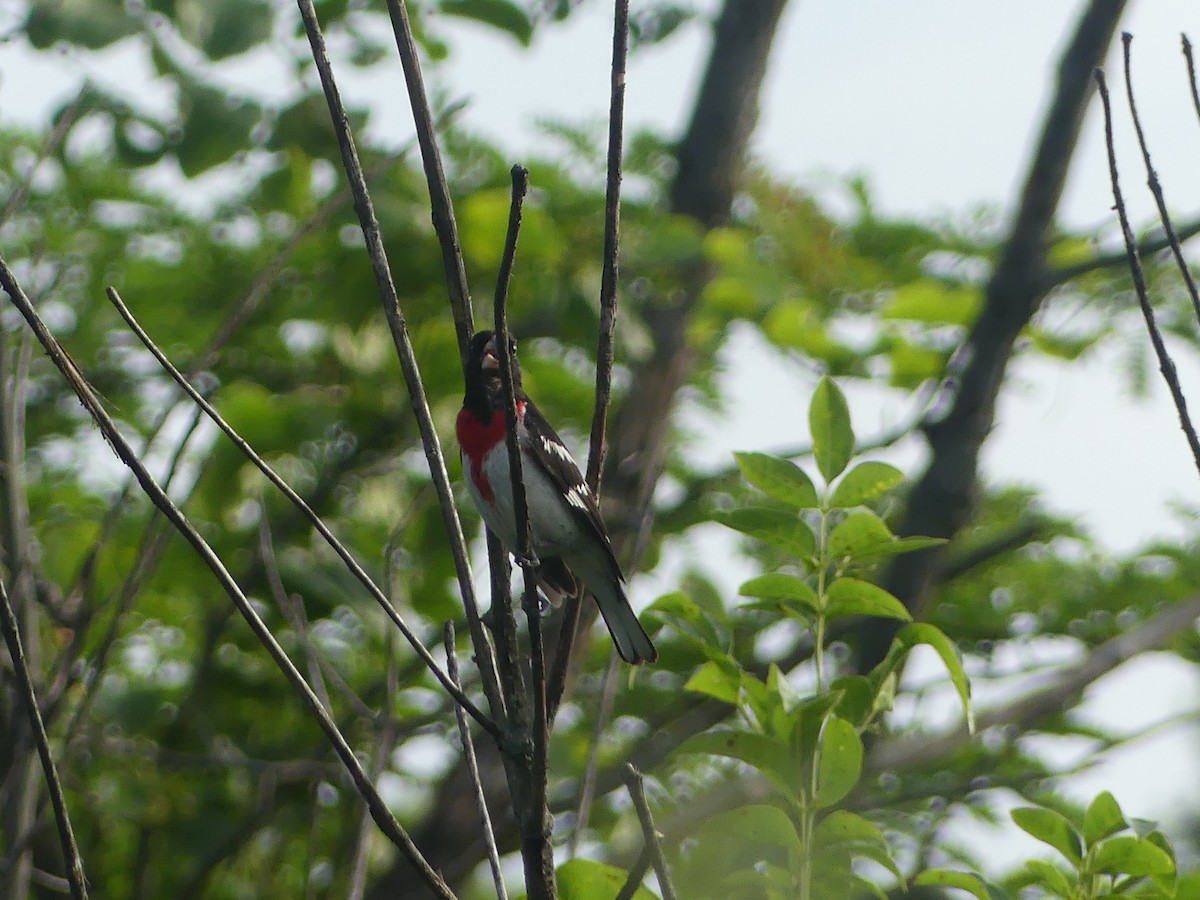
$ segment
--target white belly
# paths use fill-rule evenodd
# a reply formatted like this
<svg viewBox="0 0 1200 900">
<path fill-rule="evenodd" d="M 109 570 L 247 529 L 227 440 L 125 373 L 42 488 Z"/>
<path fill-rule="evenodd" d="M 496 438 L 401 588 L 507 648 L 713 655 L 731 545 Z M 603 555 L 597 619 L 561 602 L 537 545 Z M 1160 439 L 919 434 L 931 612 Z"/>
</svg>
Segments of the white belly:
<svg viewBox="0 0 1200 900">
<path fill-rule="evenodd" d="M 578 545 L 583 536 L 581 527 L 570 507 L 556 486 L 526 452 L 522 457 L 522 472 L 530 521 L 534 523 L 533 531 L 534 551 L 536 555 L 556 556 Z M 506 445 L 500 444 L 483 459 L 482 472 L 491 486 L 494 497 L 493 503 L 486 502 L 469 475 L 466 480 L 472 499 L 487 525 L 510 551 L 515 552 L 517 547 L 515 518 L 509 472 L 509 461 Z"/>
</svg>

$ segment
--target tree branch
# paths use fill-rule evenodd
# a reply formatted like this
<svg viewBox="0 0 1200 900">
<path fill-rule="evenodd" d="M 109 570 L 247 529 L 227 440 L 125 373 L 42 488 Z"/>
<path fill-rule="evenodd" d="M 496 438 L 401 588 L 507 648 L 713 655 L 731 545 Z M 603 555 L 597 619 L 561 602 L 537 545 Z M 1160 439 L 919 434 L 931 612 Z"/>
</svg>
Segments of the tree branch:
<svg viewBox="0 0 1200 900">
<path fill-rule="evenodd" d="M 625 764 L 626 784 L 636 810 L 646 846 L 649 850 L 650 856 L 664 900 L 678 900 L 671 879 L 663 852 L 659 834 L 655 828 L 650 808 L 646 799 L 642 774 L 633 764 Z"/>
</svg>

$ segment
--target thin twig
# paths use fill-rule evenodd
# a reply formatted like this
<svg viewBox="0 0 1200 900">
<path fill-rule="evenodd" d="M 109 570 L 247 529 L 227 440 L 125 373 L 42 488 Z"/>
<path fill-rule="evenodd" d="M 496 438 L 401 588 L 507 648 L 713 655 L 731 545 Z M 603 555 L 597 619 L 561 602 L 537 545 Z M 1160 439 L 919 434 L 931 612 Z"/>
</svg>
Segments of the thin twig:
<svg viewBox="0 0 1200 900">
<path fill-rule="evenodd" d="M 504 884 L 499 855 L 485 793 L 482 783 L 469 723 L 461 708 L 455 707 L 455 714 L 465 761 L 474 792 L 474 797 L 481 821 L 484 841 L 498 900 L 507 900 L 508 896 Z M 447 621 L 444 626 L 444 644 L 447 656 L 447 668 L 451 678 L 458 684 L 459 676 L 453 622 Z"/>
<path fill-rule="evenodd" d="M 569 856 L 574 858 L 578 843 L 586 829 L 590 816 L 590 812 L 595 795 L 603 737 L 613 710 L 619 679 L 620 662 L 616 654 L 612 652 L 600 686 L 600 704 L 597 712 L 585 767 L 575 825 L 569 844 Z"/>
<path fill-rule="evenodd" d="M 115 453 L 134 473 L 144 492 L 192 546 L 217 579 L 266 650 L 303 700 L 322 729 L 383 832 L 397 846 L 436 895 L 445 898 L 453 898 L 454 894 L 431 867 L 391 812 L 365 773 L 352 749 L 307 682 L 281 647 L 248 598 L 209 545 L 169 497 L 137 456 L 77 367 L 45 325 L 4 260 L 0 257 L 0 284 L 27 322 L 55 365 L 70 385 Z"/>
<path fill-rule="evenodd" d="M 208 401 L 171 362 L 140 325 L 114 288 L 108 287 L 107 296 L 129 327 L 181 389 L 193 400 L 230 440 L 305 517 L 340 558 L 345 566 L 368 591 L 449 694 L 499 741 L 505 740 L 502 730 L 460 690 L 456 688 L 413 630 L 408 626 L 394 606 L 348 550 L 336 537 L 320 517 L 254 449 L 223 418 Z"/>
<path fill-rule="evenodd" d="M 23 180 L 14 188 L 8 202 L 0 213 L 0 226 L 7 222 L 12 215 L 24 202 L 27 197 L 37 170 L 46 159 L 58 151 L 75 121 L 84 101 L 92 89 L 90 83 L 84 82 L 74 99 L 63 109 L 53 129 L 39 150 Z"/>
<path fill-rule="evenodd" d="M 677 900 L 677 896 L 669 874 L 659 835 L 655 827 L 645 793 L 642 773 L 632 764 L 625 764 L 626 783 L 638 815 L 645 842 L 650 851 L 651 860 L 662 892 L 663 900 Z"/>
<path fill-rule="evenodd" d="M 511 199 L 507 233 L 497 283 L 494 305 L 495 337 L 502 386 L 506 427 L 505 434 L 517 537 L 516 557 L 524 576 L 523 606 L 526 614 L 530 640 L 532 711 L 530 726 L 533 752 L 528 773 L 528 803 L 521 826 L 522 848 L 530 896 L 553 896 L 553 855 L 549 843 L 546 801 L 548 728 L 545 660 L 535 567 L 518 431 L 518 413 L 507 322 L 507 301 L 521 221 L 523 202 L 528 190 L 529 171 L 518 164 L 511 168 Z"/>
<path fill-rule="evenodd" d="M 641 887 L 641 883 L 651 866 L 651 852 L 649 844 L 644 844 L 634 864 L 630 868 L 625 882 L 621 889 L 613 900 L 631 900 Z"/>
<path fill-rule="evenodd" d="M 1177 410 L 1182 428 L 1188 441 L 1198 471 L 1200 471 L 1200 441 L 1190 419 L 1185 398 L 1173 362 L 1168 354 L 1148 297 L 1144 274 L 1135 244 L 1120 186 L 1113 137 L 1111 106 L 1106 82 L 1102 71 L 1096 68 L 1095 77 L 1099 90 L 1104 114 L 1106 147 L 1115 206 L 1128 255 L 1131 274 L 1139 305 L 1145 319 L 1148 333 L 1162 372 Z"/>
<path fill-rule="evenodd" d="M 320 77 L 338 142 L 383 308 L 401 365 L 446 529 L 484 692 L 496 721 L 504 721 L 506 713 L 495 667 L 495 658 L 479 614 L 467 550 L 439 440 L 390 270 L 379 227 L 343 104 L 332 71 L 319 23 L 311 0 L 297 0 L 312 52 Z"/>
<path fill-rule="evenodd" d="M 1181 37 L 1182 52 L 1185 58 L 1189 81 L 1190 92 L 1198 119 L 1200 119 L 1200 89 L 1198 85 L 1192 45 L 1185 32 Z"/>
<path fill-rule="evenodd" d="M 86 880 L 82 861 L 74 836 L 59 776 L 51 751 L 25 655 L 19 628 L 4 582 L 0 578 L 0 627 L 10 655 L 19 691 L 27 710 L 54 812 L 72 896 L 77 900 L 87 900 Z"/>
<path fill-rule="evenodd" d="M 466 363 L 468 343 L 474 331 L 473 316 L 468 282 L 460 247 L 454 211 L 436 139 L 436 131 L 425 89 L 417 50 L 404 0 L 386 0 L 404 73 L 430 196 L 432 220 L 440 245 L 452 313 L 455 323 L 462 363 Z"/>
<path fill-rule="evenodd" d="M 614 359 L 614 336 L 618 301 L 620 205 L 622 170 L 626 65 L 628 50 L 629 0 L 614 0 L 605 214 L 605 222 L 595 395 L 586 478 L 594 496 L 599 497 L 602 475 L 607 449 L 607 419 L 611 398 L 611 382 Z M 555 718 L 565 690 L 585 592 L 577 592 L 566 599 L 558 642 L 547 688 L 550 722 Z"/>
<path fill-rule="evenodd" d="M 1042 283 L 1047 291 L 1072 280 L 1095 271 L 1121 266 L 1127 263 L 1127 252 L 1123 249 L 1118 252 L 1098 254 L 1092 258 L 1074 265 L 1048 270 Z M 1171 242 L 1165 234 L 1144 237 L 1136 247 L 1139 258 L 1146 258 L 1154 255 L 1171 246 Z M 1200 219 L 1194 219 L 1177 228 L 1176 237 L 1181 242 L 1200 234 Z"/>
<path fill-rule="evenodd" d="M 1183 257 L 1182 250 L 1167 208 L 1164 193 L 1152 163 L 1147 143 L 1135 102 L 1131 74 L 1131 44 L 1133 37 L 1129 32 L 1122 32 L 1126 92 L 1131 115 L 1147 174 L 1147 182 L 1156 204 L 1162 226 L 1177 265 L 1183 277 L 1186 288 L 1198 320 L 1200 320 L 1200 293 L 1186 261 Z"/>
</svg>

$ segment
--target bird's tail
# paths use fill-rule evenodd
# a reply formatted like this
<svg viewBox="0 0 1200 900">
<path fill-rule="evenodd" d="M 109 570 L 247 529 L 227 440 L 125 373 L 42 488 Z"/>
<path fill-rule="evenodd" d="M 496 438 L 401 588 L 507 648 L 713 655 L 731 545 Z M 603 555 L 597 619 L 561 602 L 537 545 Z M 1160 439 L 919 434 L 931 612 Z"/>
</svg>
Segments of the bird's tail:
<svg viewBox="0 0 1200 900">
<path fill-rule="evenodd" d="M 596 599 L 599 609 L 621 659 L 635 665 L 657 661 L 657 652 L 652 642 L 640 623 L 627 598 L 619 578 L 609 571 L 590 571 L 591 567 L 571 559 L 570 565 L 575 574 L 586 586 Z"/>
</svg>

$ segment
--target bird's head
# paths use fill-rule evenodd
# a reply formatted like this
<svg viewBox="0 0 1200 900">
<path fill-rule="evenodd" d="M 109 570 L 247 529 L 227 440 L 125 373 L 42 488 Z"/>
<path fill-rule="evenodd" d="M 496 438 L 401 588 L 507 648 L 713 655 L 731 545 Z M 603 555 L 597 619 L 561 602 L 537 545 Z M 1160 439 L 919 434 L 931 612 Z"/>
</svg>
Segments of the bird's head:
<svg viewBox="0 0 1200 900">
<path fill-rule="evenodd" d="M 465 402 L 481 409 L 496 410 L 503 406 L 503 392 L 500 371 L 500 360 L 495 333 L 489 329 L 475 332 L 469 344 L 465 376 L 466 385 Z M 521 386 L 521 375 L 516 353 L 516 341 L 509 335 L 509 355 L 512 361 L 514 388 L 519 391 Z"/>
</svg>

